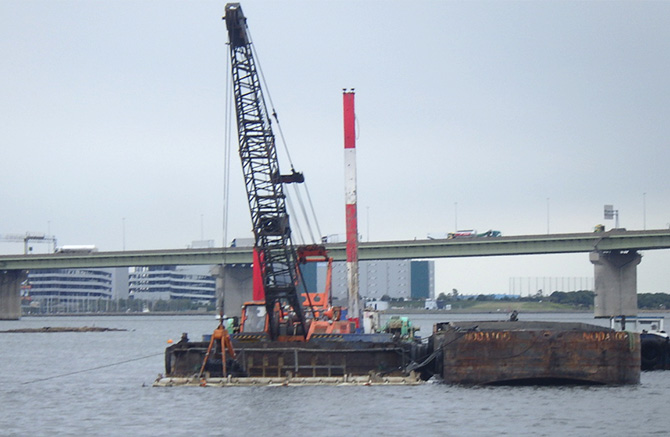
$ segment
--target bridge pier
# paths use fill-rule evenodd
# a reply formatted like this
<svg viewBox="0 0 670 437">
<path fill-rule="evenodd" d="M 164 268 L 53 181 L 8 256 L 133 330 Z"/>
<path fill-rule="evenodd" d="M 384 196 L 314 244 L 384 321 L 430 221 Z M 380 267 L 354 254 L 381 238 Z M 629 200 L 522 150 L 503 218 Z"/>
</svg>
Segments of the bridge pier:
<svg viewBox="0 0 670 437">
<path fill-rule="evenodd" d="M 216 265 L 211 268 L 210 273 L 216 277 L 216 286 L 217 308 L 220 308 L 222 298 L 224 302 L 224 312 L 227 317 L 241 317 L 241 310 L 243 303 L 252 300 L 252 270 L 249 264 L 229 264 L 227 265 Z"/>
<path fill-rule="evenodd" d="M 595 318 L 604 317 L 610 317 L 622 315 L 629 316 L 636 316 L 638 311 L 637 296 L 637 266 L 641 261 L 641 255 L 635 250 L 614 250 L 610 251 L 595 251 L 590 253 L 590 260 L 594 265 L 594 279 L 595 287 L 594 314 Z"/>
<path fill-rule="evenodd" d="M 21 283 L 27 278 L 27 271 L 23 270 L 0 270 L 0 320 L 19 320 L 21 315 L 21 300 L 20 291 Z"/>
</svg>

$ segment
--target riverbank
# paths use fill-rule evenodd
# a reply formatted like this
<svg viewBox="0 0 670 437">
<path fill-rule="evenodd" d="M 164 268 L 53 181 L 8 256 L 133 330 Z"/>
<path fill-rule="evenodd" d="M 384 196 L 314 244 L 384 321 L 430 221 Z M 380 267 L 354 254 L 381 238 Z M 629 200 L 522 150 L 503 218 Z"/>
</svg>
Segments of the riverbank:
<svg viewBox="0 0 670 437">
<path fill-rule="evenodd" d="M 587 308 L 581 309 L 566 305 L 547 302 L 503 301 L 486 301 L 476 302 L 468 301 L 467 304 L 455 303 L 451 305 L 451 310 L 439 309 L 429 310 L 421 308 L 392 307 L 382 312 L 389 314 L 444 314 L 455 313 L 460 314 L 483 313 L 499 313 L 503 314 L 515 311 L 519 312 L 548 313 L 592 313 L 594 308 Z"/>
</svg>

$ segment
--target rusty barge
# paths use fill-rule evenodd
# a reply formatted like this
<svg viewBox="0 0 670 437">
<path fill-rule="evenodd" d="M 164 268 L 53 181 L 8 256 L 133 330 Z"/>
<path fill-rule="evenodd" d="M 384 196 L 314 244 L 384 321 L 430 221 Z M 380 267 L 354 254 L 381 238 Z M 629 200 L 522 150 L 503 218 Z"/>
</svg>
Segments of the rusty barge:
<svg viewBox="0 0 670 437">
<path fill-rule="evenodd" d="M 437 324 L 432 339 L 435 348 L 443 352 L 441 365 L 443 381 L 451 383 L 472 384 L 634 384 L 640 383 L 640 334 L 615 330 L 582 323 L 536 322 L 506 322 L 466 322 Z"/>
<path fill-rule="evenodd" d="M 304 342 L 246 341 L 232 334 L 232 343 L 236 351 L 236 359 L 227 358 L 228 375 L 223 375 L 220 348 L 215 348 L 203 372 L 199 374 L 209 343 L 182 341 L 167 348 L 165 354 L 165 373 L 157 379 L 155 386 L 191 385 L 212 386 L 337 384 L 352 385 L 400 384 L 419 384 L 430 379 L 443 382 L 469 385 L 522 384 L 586 384 L 609 385 L 636 384 L 640 381 L 640 335 L 582 323 L 489 321 L 485 322 L 448 322 L 436 324 L 430 337 L 423 341 L 393 338 L 390 334 L 346 334 L 326 335 Z"/>
</svg>

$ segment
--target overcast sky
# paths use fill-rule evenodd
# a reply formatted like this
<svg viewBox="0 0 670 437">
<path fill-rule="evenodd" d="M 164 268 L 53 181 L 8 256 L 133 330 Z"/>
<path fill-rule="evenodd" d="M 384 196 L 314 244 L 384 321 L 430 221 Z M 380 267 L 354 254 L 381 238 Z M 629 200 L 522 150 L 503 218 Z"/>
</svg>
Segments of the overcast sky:
<svg viewBox="0 0 670 437">
<path fill-rule="evenodd" d="M 599 222 L 613 228 L 614 220 L 603 220 L 603 204 L 613 204 L 620 214 L 620 226 L 629 229 L 654 229 L 670 227 L 670 9 L 670 2 L 340 1 L 249 1 L 241 2 L 295 168 L 305 174 L 322 235 L 345 234 L 342 114 L 342 88 L 356 88 L 359 230 L 364 241 L 413 239 L 460 229 L 499 230 L 505 235 L 588 232 Z M 182 248 L 201 238 L 223 243 L 224 132 L 228 65 L 223 1 L 6 1 L 0 2 L 0 201 L 2 205 L 1 235 L 34 232 L 53 233 L 61 244 L 95 244 L 102 250 Z M 529 278 L 523 292 L 536 292 L 536 278 L 578 278 L 594 276 L 587 254 L 436 261 L 436 292 L 487 293 L 508 292 L 513 278 Z M 234 237 L 252 237 L 238 157 L 234 154 L 230 177 L 230 212 L 226 245 Z M 648 251 L 638 269 L 639 292 L 670 292 L 669 251 Z M 2 243 L 0 253 L 21 253 L 23 244 Z M 283 152 L 280 157 L 284 173 L 289 169 Z"/>
</svg>

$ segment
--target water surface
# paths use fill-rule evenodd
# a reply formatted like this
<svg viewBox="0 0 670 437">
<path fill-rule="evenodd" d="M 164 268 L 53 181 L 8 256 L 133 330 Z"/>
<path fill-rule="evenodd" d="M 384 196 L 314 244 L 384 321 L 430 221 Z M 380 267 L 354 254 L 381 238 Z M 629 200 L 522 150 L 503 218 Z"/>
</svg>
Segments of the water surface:
<svg viewBox="0 0 670 437">
<path fill-rule="evenodd" d="M 164 367 L 163 352 L 169 338 L 176 340 L 186 331 L 193 340 L 217 327 L 211 316 L 144 316 L 88 317 L 28 317 L 18 321 L 0 321 L 0 330 L 49 326 L 98 326 L 127 329 L 117 332 L 0 334 L 0 357 L 0 435 L 117 435 L 188 436 L 293 434 L 298 435 L 336 435 L 358 432 L 370 435 L 409 436 L 587 436 L 668 435 L 670 428 L 668 405 L 670 398 L 670 371 L 643 372 L 641 385 L 609 387 L 467 387 L 439 384 L 429 384 L 417 387 L 261 387 L 209 388 L 193 387 L 152 388 L 151 384 Z M 550 320 L 593 321 L 589 315 L 543 315 Z M 414 315 L 426 336 L 434 319 Z M 455 315 L 453 320 L 501 318 L 497 315 Z"/>
</svg>

